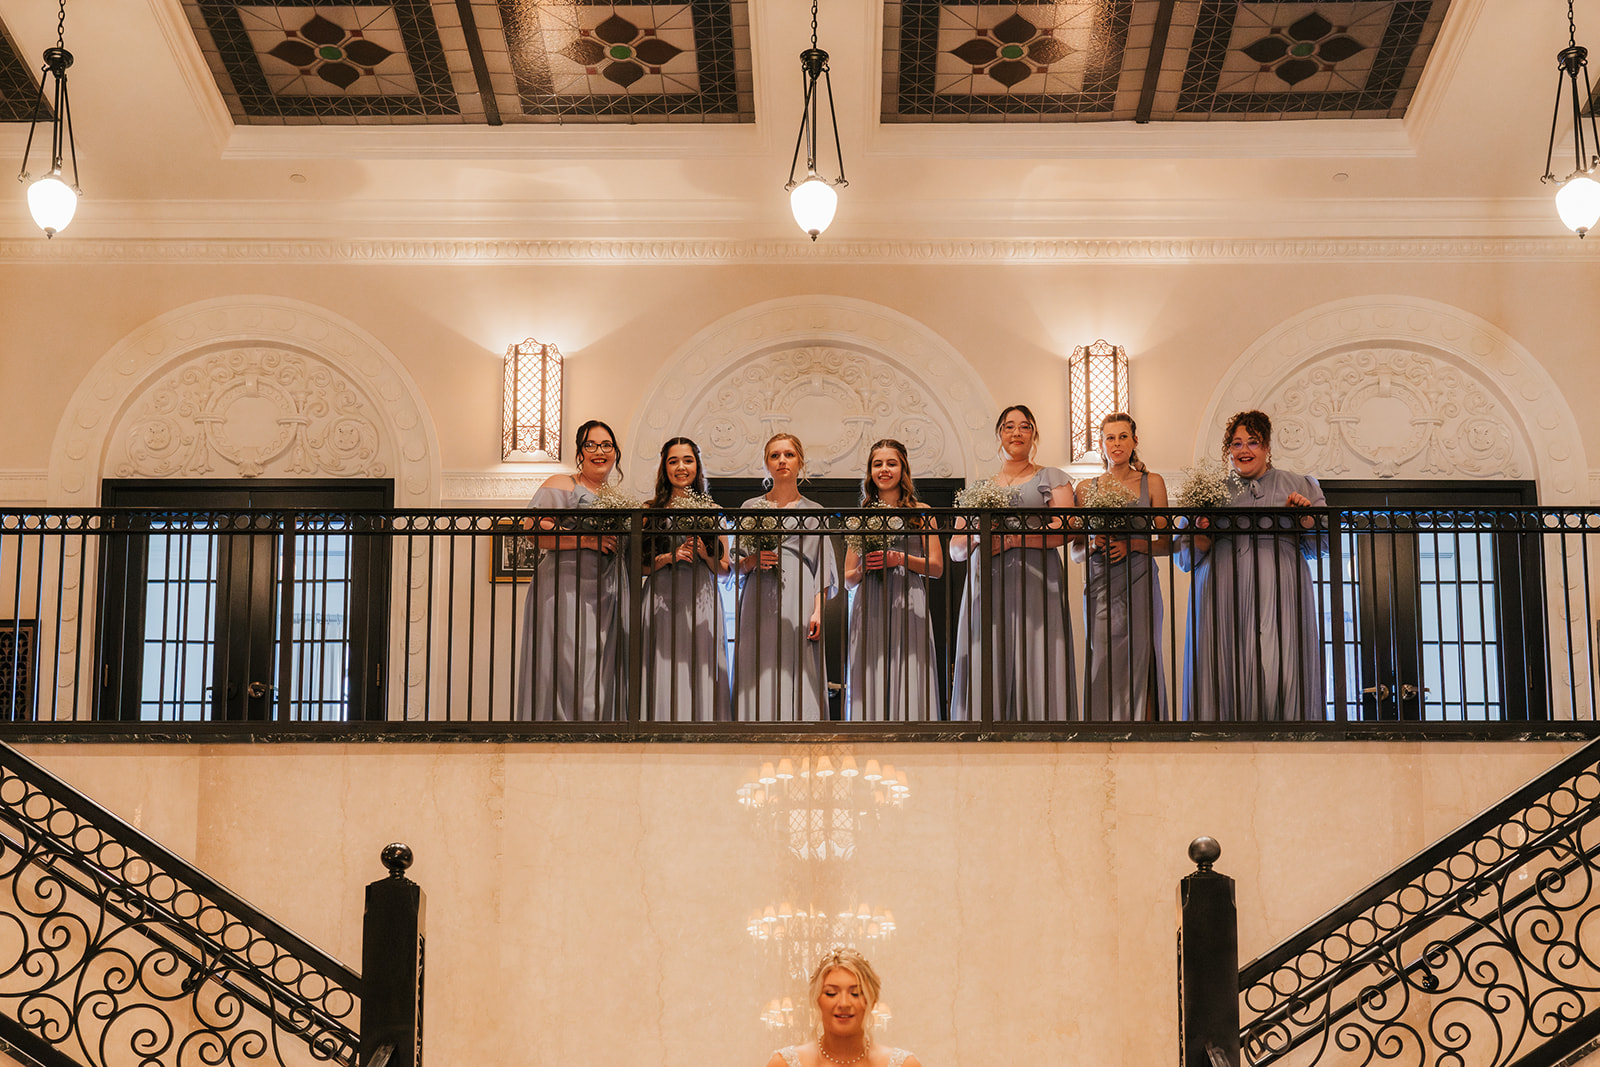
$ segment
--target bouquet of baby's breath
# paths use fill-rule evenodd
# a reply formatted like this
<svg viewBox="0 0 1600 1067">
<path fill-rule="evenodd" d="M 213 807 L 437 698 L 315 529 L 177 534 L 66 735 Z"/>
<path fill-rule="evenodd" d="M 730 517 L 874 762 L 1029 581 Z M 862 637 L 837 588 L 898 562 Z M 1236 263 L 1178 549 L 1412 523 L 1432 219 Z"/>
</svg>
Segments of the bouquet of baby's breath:
<svg viewBox="0 0 1600 1067">
<path fill-rule="evenodd" d="M 870 514 L 863 516 L 849 516 L 844 519 L 844 526 L 851 531 L 844 536 L 847 547 L 856 552 L 858 558 L 864 558 L 870 551 L 887 551 L 889 537 L 906 528 L 906 521 L 900 514 L 877 515 Z M 871 508 L 888 508 L 882 500 L 872 500 L 864 506 Z"/>
<path fill-rule="evenodd" d="M 1173 506 L 1190 511 L 1208 510 L 1226 506 L 1240 483 L 1237 474 L 1219 460 L 1208 458 L 1182 470 L 1184 481 L 1172 498 Z"/>
<path fill-rule="evenodd" d="M 1001 485 L 990 479 L 983 479 L 957 492 L 954 503 L 958 508 L 985 509 L 1011 508 L 1017 506 L 1017 491 L 1015 487 Z M 996 528 L 1021 528 L 1017 517 L 1009 516 L 996 523 Z"/>
<path fill-rule="evenodd" d="M 781 521 L 778 515 L 743 515 L 738 522 L 738 539 L 740 548 L 747 553 L 778 550 L 785 536 L 781 529 Z M 753 509 L 776 509 L 766 498 L 758 498 L 747 506 Z"/>
<path fill-rule="evenodd" d="M 621 513 L 637 510 L 642 507 L 642 502 L 630 496 L 609 483 L 604 483 L 595 492 L 589 509 L 613 513 L 604 519 L 596 518 L 593 524 L 598 531 L 617 532 L 627 530 L 630 524 L 629 516 Z"/>
<path fill-rule="evenodd" d="M 708 554 L 714 558 L 721 558 L 722 552 L 717 536 L 707 532 L 719 530 L 721 524 L 720 516 L 709 514 L 671 516 L 669 521 L 670 527 L 674 532 L 698 534 Z M 708 511 L 718 509 L 719 505 L 708 495 L 689 490 L 669 500 L 669 508 Z"/>
<path fill-rule="evenodd" d="M 958 508 L 981 509 L 1006 508 L 1014 506 L 1016 498 L 1015 487 L 1003 486 L 990 479 L 984 479 L 960 490 L 955 497 L 955 504 Z"/>
<path fill-rule="evenodd" d="M 1078 502 L 1082 508 L 1091 511 L 1128 508 L 1137 504 L 1138 496 L 1116 480 L 1108 476 L 1102 476 L 1088 481 Z M 1115 520 L 1107 516 L 1087 515 L 1085 519 L 1089 529 L 1106 529 L 1118 524 Z"/>
<path fill-rule="evenodd" d="M 675 532 L 697 532 L 713 530 L 719 528 L 720 522 L 718 516 L 706 514 L 675 516 L 671 517 L 670 526 Z M 690 490 L 672 498 L 669 504 L 669 508 L 705 511 L 717 510 L 719 506 L 713 498 L 708 495 Z"/>
</svg>

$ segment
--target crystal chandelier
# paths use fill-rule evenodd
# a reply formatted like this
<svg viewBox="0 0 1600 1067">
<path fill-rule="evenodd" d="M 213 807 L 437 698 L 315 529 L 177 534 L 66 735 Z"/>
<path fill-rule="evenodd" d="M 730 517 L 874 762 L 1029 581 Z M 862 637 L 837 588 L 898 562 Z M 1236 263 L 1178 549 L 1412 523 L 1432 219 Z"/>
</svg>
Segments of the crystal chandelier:
<svg viewBox="0 0 1600 1067">
<path fill-rule="evenodd" d="M 769 823 L 796 858 L 813 861 L 844 860 L 853 857 L 861 828 L 883 811 L 902 807 L 911 794 L 905 775 L 893 766 L 870 758 L 861 770 L 852 755 L 818 755 L 814 768 L 809 755 L 766 762 L 750 774 L 738 792 L 739 804 Z"/>
</svg>

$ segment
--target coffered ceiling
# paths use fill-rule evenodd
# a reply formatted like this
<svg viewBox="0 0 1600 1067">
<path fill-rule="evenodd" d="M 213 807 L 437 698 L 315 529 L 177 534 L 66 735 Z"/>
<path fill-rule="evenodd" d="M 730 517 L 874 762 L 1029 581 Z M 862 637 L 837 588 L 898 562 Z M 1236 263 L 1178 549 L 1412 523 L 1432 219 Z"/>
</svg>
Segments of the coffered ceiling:
<svg viewBox="0 0 1600 1067">
<path fill-rule="evenodd" d="M 367 3 L 240 3 L 227 0 L 68 0 L 66 39 L 85 201 L 71 235 L 156 239 L 200 236 L 797 239 L 782 194 L 800 111 L 799 51 L 810 43 L 810 6 L 798 0 L 384 0 Z M 1462 235 L 1560 236 L 1540 184 L 1559 48 L 1566 43 L 1565 5 L 1553 0 L 1281 0 L 820 0 L 819 43 L 827 51 L 850 184 L 827 240 Z M 0 0 L 0 158 L 20 163 L 42 49 L 55 43 L 55 9 L 40 0 Z M 20 194 L 0 201 L 0 238 L 31 234 Z M 1600 13 L 1579 5 L 1579 38 L 1600 41 Z"/>
</svg>

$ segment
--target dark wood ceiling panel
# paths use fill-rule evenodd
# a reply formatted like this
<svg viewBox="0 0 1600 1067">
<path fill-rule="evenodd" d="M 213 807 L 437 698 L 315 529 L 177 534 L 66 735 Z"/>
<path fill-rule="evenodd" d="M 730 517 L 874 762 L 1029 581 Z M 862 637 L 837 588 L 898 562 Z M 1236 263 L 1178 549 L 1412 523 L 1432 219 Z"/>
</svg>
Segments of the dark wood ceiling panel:
<svg viewBox="0 0 1600 1067">
<path fill-rule="evenodd" d="M 203 51 L 236 122 L 243 124 L 488 124 L 527 122 L 752 122 L 754 113 L 746 0 L 687 0 L 675 3 L 617 3 L 612 0 L 390 0 L 384 3 L 237 3 L 230 0 L 184 0 Z"/>
<path fill-rule="evenodd" d="M 1016 0 L 886 0 L 883 122 L 995 122 L 1174 121 L 1313 118 L 1397 118 L 1405 114 L 1450 0 L 1283 0 L 1264 4 L 1229 0 L 1065 0 L 1027 3 Z"/>
</svg>

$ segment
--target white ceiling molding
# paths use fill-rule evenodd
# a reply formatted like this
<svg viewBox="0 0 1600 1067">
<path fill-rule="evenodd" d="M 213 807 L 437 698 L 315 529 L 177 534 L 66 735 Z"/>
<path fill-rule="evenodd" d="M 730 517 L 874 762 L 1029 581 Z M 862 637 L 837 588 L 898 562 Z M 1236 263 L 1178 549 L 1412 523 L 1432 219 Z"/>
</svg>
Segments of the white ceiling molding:
<svg viewBox="0 0 1600 1067">
<path fill-rule="evenodd" d="M 384 264 L 727 264 L 839 263 L 900 264 L 1064 264 L 1083 263 L 1164 264 L 1296 262 L 1594 262 L 1600 255 L 1600 242 L 1582 243 L 1569 236 L 1544 238 L 1514 237 L 1227 239 L 844 241 L 765 240 L 453 240 L 313 239 L 309 240 L 195 239 L 155 240 L 37 239 L 0 240 L 0 263 L 247 264 L 379 263 Z"/>
<path fill-rule="evenodd" d="M 234 131 L 234 123 L 200 48 L 180 0 L 149 0 L 150 9 L 162 35 L 171 51 L 172 59 L 197 110 L 213 147 L 219 151 L 227 145 L 230 134 Z"/>
</svg>

